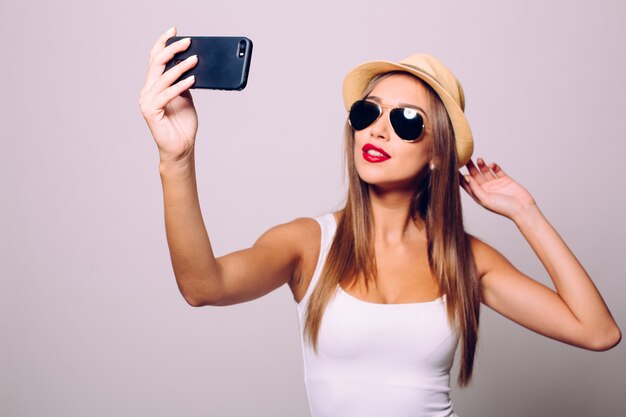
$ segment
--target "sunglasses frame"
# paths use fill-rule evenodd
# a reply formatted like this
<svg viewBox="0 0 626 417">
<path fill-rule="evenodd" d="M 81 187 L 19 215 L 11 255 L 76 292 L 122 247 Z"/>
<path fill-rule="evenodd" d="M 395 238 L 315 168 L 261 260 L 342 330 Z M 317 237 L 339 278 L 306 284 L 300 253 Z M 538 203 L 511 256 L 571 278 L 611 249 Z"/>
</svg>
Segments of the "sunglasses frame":
<svg viewBox="0 0 626 417">
<path fill-rule="evenodd" d="M 369 100 L 365 99 L 361 99 L 354 102 L 350 108 L 348 112 L 348 122 L 351 127 L 356 131 L 363 130 L 371 126 L 379 120 L 387 109 L 388 119 L 389 123 L 398 137 L 403 141 L 409 143 L 413 143 L 421 140 L 424 136 L 425 131 L 429 129 L 425 124 L 426 115 L 420 110 L 414 107 L 402 106 L 395 106 L 385 105 Z M 419 136 L 415 139 L 405 139 L 400 136 L 397 132 L 392 122 L 390 117 L 391 111 L 396 109 L 407 109 L 415 111 L 421 115 L 422 119 L 422 131 Z M 353 127 L 350 118 L 350 114 L 354 105 L 360 102 L 365 102 L 373 104 L 378 107 L 379 111 L 379 115 L 370 124 L 363 128 L 358 130 Z"/>
</svg>

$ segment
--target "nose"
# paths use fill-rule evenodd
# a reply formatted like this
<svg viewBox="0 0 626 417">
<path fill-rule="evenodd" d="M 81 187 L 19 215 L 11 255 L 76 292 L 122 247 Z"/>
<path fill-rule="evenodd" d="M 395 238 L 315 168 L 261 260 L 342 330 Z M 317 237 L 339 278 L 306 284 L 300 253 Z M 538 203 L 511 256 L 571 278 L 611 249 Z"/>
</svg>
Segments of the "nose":
<svg viewBox="0 0 626 417">
<path fill-rule="evenodd" d="M 380 139 L 388 141 L 390 138 L 390 131 L 391 127 L 389 123 L 389 118 L 387 114 L 385 114 L 387 110 L 383 108 L 383 111 L 379 118 L 370 126 L 370 137 L 374 139 Z"/>
</svg>

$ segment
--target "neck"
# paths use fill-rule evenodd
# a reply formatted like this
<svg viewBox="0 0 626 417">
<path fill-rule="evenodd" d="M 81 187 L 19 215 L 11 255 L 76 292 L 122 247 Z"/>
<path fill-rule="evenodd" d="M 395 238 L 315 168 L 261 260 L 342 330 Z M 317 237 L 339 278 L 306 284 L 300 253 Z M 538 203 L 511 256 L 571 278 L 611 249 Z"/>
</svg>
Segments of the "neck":
<svg viewBox="0 0 626 417">
<path fill-rule="evenodd" d="M 408 239 L 414 238 L 419 234 L 424 234 L 423 219 L 414 219 L 410 213 L 410 209 L 414 193 L 414 189 L 406 189 L 384 190 L 375 186 L 369 186 L 369 192 L 374 230 L 374 239 L 382 243 L 400 243 Z"/>
</svg>

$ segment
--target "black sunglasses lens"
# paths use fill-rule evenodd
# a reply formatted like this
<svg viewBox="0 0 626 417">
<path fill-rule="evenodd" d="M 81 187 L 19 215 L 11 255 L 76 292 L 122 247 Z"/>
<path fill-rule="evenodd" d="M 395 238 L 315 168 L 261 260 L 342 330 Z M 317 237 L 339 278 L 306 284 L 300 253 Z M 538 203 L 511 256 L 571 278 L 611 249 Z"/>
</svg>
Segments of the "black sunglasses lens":
<svg viewBox="0 0 626 417">
<path fill-rule="evenodd" d="M 422 135 L 424 127 L 424 121 L 422 115 L 417 110 L 409 108 L 395 108 L 390 113 L 390 120 L 395 132 L 401 139 L 409 141 L 417 140 Z"/>
<path fill-rule="evenodd" d="M 356 131 L 364 129 L 372 124 L 380 115 L 380 108 L 374 103 L 363 100 L 355 102 L 350 109 L 349 118 L 350 124 Z"/>
</svg>

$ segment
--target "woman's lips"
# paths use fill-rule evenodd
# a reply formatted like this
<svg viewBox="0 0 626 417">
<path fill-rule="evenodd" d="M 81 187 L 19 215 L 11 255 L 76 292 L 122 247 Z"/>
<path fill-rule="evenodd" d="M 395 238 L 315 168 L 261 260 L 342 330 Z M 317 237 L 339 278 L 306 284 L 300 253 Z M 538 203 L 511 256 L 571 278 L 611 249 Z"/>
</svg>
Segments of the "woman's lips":
<svg viewBox="0 0 626 417">
<path fill-rule="evenodd" d="M 362 148 L 363 154 L 363 158 L 367 161 L 373 163 L 383 162 L 391 158 L 391 156 L 387 154 L 384 150 L 374 146 L 368 143 Z"/>
</svg>

